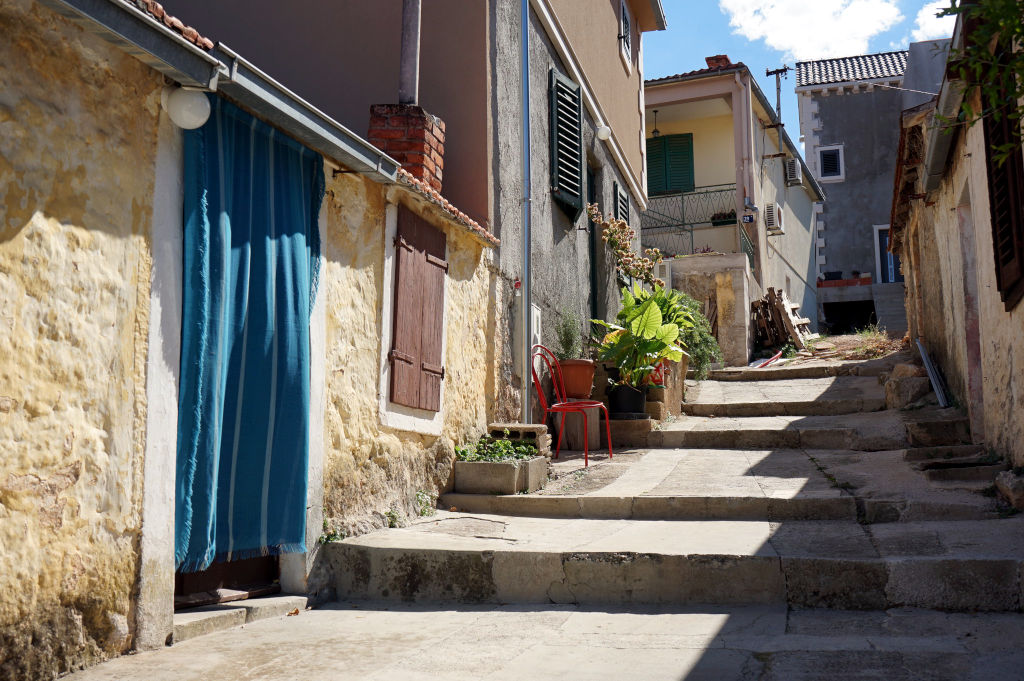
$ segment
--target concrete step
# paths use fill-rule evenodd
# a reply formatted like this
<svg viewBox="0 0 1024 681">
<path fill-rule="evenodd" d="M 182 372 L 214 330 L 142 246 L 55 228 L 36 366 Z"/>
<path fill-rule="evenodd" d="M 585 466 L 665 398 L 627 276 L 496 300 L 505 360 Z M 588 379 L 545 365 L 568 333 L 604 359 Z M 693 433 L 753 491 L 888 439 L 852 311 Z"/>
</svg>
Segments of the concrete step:
<svg viewBox="0 0 1024 681">
<path fill-rule="evenodd" d="M 984 445 L 960 445 L 910 448 L 904 451 L 904 460 L 908 461 L 917 462 L 949 460 L 978 455 L 984 453 Z"/>
<path fill-rule="evenodd" d="M 906 606 L 958 611 L 1020 611 L 1024 562 L 1024 519 L 892 524 L 867 527 L 851 521 L 815 522 L 569 520 L 482 515 L 462 516 L 441 512 L 437 518 L 325 545 L 323 552 L 340 599 L 379 599 L 411 602 L 629 604 L 749 604 L 784 603 L 790 606 L 880 610 Z"/>
<path fill-rule="evenodd" d="M 731 367 L 710 371 L 707 379 L 718 381 L 772 381 L 794 379 L 825 378 L 839 376 L 877 376 L 884 372 L 891 371 L 895 364 L 911 361 L 914 356 L 908 352 L 901 352 L 883 358 L 868 360 L 848 360 L 840 361 L 821 359 L 803 360 L 795 363 L 775 364 L 763 369 L 748 367 Z"/>
<path fill-rule="evenodd" d="M 733 382 L 701 381 L 687 391 L 686 400 L 682 406 L 684 413 L 697 416 L 738 417 L 786 415 L 832 415 L 885 410 L 885 391 L 876 378 L 846 376 L 841 377 L 802 379 L 766 382 L 749 381 Z"/>
<path fill-rule="evenodd" d="M 788 448 L 843 449 L 869 451 L 902 449 L 908 446 L 907 431 L 902 412 L 882 411 L 832 416 L 700 417 L 689 417 L 670 423 L 650 433 L 648 441 L 650 447 L 736 449 Z"/>
<path fill-rule="evenodd" d="M 196 608 L 175 612 L 173 623 L 173 642 L 178 643 L 193 638 L 260 620 L 285 616 L 296 611 L 301 614 L 306 609 L 307 601 L 306 596 L 281 595 L 256 598 Z"/>
</svg>

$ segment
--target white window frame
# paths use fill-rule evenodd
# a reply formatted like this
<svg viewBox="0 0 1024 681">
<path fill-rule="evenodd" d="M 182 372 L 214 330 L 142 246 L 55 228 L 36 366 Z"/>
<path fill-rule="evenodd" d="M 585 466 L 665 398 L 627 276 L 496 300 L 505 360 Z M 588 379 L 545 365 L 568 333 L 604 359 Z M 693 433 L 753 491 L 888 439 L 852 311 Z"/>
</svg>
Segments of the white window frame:
<svg viewBox="0 0 1024 681">
<path fill-rule="evenodd" d="M 389 198 L 385 211 L 385 256 L 383 290 L 381 313 L 382 328 L 380 349 L 378 403 L 381 424 L 397 430 L 429 435 L 440 435 L 444 424 L 446 378 L 441 381 L 440 410 L 434 412 L 398 404 L 391 401 L 391 361 L 387 358 L 391 348 L 394 330 L 394 293 L 397 259 L 395 242 L 398 228 L 398 204 Z M 449 298 L 447 274 L 444 280 L 444 294 L 445 308 L 442 331 L 442 357 L 447 358 L 447 306 Z M 446 238 L 446 261 L 450 255 Z"/>
<path fill-rule="evenodd" d="M 819 146 L 816 150 L 816 170 L 817 180 L 824 183 L 835 182 L 840 182 L 845 180 L 845 153 L 843 144 L 835 145 Z M 821 155 L 823 151 L 839 150 L 839 163 L 840 171 L 839 175 L 831 176 L 822 176 L 823 167 L 822 166 Z"/>
<path fill-rule="evenodd" d="M 617 38 L 617 42 L 619 47 L 619 53 L 628 74 L 632 74 L 633 62 L 632 54 L 633 48 L 633 28 L 635 25 L 635 20 L 628 6 L 627 0 L 620 0 L 620 6 L 617 21 L 618 30 L 616 36 L 627 36 Z M 628 30 L 625 30 L 622 19 L 624 14 L 630 24 Z"/>
</svg>

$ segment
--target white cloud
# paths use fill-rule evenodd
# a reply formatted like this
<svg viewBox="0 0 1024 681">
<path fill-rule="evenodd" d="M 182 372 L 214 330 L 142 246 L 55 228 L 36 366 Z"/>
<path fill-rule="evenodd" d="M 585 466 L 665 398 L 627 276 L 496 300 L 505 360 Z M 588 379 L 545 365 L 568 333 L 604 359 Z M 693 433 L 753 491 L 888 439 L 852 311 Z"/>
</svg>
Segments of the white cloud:
<svg viewBox="0 0 1024 681">
<path fill-rule="evenodd" d="M 904 18 L 899 10 L 897 0 L 720 0 L 718 5 L 729 18 L 733 32 L 753 41 L 763 40 L 767 46 L 784 53 L 787 59 L 806 60 L 868 53 L 868 43 L 871 38 L 890 29 Z"/>
<path fill-rule="evenodd" d="M 937 17 L 936 14 L 942 9 L 949 6 L 948 0 L 935 0 L 924 5 L 916 16 L 915 28 L 912 33 L 913 41 L 921 41 L 947 38 L 951 37 L 955 23 L 955 16 L 949 16 Z"/>
</svg>

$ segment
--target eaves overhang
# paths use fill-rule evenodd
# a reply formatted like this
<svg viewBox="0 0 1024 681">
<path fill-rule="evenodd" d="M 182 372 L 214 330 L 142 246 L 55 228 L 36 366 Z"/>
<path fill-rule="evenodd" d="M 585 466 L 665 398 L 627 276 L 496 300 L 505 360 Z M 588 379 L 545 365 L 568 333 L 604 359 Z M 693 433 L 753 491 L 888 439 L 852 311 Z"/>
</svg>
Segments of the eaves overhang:
<svg viewBox="0 0 1024 681">
<path fill-rule="evenodd" d="M 965 94 L 966 85 L 963 81 L 950 78 L 948 68 L 939 92 L 933 119 L 929 124 L 924 165 L 924 191 L 931 192 L 938 188 L 946 169 L 953 144 L 952 128 L 956 128 L 959 111 Z M 964 40 L 962 22 L 962 15 L 958 15 L 950 47 L 949 55 L 962 48 Z M 952 125 L 947 121 L 955 121 Z"/>
<path fill-rule="evenodd" d="M 41 0 L 45 5 L 130 54 L 157 71 L 183 86 L 221 92 L 324 156 L 379 181 L 395 183 L 400 164 L 393 159 L 261 71 L 229 48 L 219 44 L 212 52 L 207 52 L 137 8 L 126 3 L 109 0 Z"/>
</svg>

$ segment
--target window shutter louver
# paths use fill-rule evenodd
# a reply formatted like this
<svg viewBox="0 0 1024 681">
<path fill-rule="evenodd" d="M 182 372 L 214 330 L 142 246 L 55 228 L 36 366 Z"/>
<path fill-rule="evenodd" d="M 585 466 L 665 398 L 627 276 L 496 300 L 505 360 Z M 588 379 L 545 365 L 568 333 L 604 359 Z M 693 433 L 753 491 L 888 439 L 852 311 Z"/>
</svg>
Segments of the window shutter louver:
<svg viewBox="0 0 1024 681">
<path fill-rule="evenodd" d="M 1007 310 L 1011 309 L 1024 295 L 1024 194 L 1024 163 L 1019 149 L 1015 150 L 1001 166 L 995 162 L 993 148 L 1010 143 L 1019 144 L 1019 139 L 1015 139 L 1012 119 L 1005 114 L 998 122 L 989 117 L 984 117 L 984 126 L 989 183 L 989 196 L 997 285 Z"/>
<path fill-rule="evenodd" d="M 691 133 L 681 135 L 671 135 L 666 137 L 666 173 L 668 185 L 671 190 L 679 192 L 693 192 L 694 186 L 693 139 Z"/>
<path fill-rule="evenodd" d="M 665 193 L 667 189 L 665 169 L 665 151 L 664 144 L 665 138 L 661 137 L 647 138 L 647 173 L 648 195 L 653 195 Z"/>
<path fill-rule="evenodd" d="M 440 411 L 440 387 L 444 376 L 443 359 L 444 280 L 448 267 L 446 260 L 446 239 L 445 234 L 401 206 L 398 215 L 398 233 L 396 239 L 396 276 L 392 347 L 389 356 L 391 367 L 391 401 L 397 404 L 432 411 Z"/>
<path fill-rule="evenodd" d="M 629 196 L 617 182 L 613 182 L 614 212 L 614 217 L 629 223 Z"/>
<path fill-rule="evenodd" d="M 820 152 L 821 166 L 821 177 L 835 177 L 841 175 L 840 152 L 838 149 L 825 150 Z"/>
<path fill-rule="evenodd" d="M 583 209 L 583 153 L 581 91 L 580 86 L 552 69 L 550 73 L 550 158 L 552 191 L 555 199 L 562 205 L 573 220 L 578 219 Z"/>
<path fill-rule="evenodd" d="M 631 45 L 631 27 L 627 8 L 624 2 L 621 5 L 621 23 L 620 27 L 622 38 L 624 52 L 631 58 L 632 54 Z"/>
</svg>

